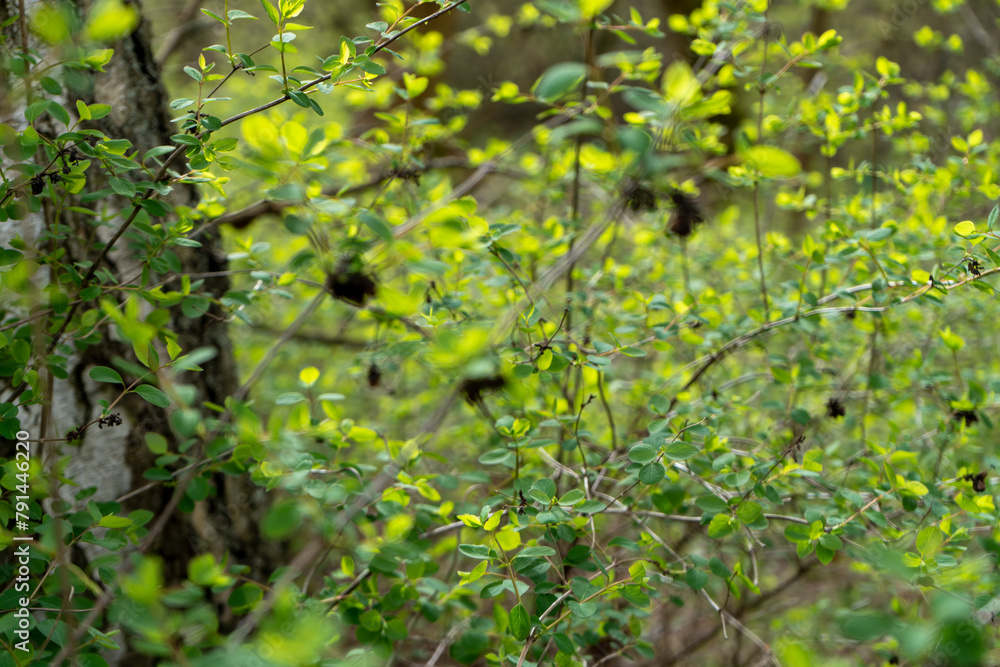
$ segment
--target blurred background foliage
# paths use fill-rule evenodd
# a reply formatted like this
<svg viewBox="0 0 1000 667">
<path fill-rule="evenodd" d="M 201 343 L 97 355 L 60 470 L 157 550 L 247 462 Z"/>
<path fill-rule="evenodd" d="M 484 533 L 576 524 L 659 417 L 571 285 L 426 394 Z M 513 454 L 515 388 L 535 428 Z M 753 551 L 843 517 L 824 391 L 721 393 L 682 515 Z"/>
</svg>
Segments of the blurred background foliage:
<svg viewBox="0 0 1000 667">
<path fill-rule="evenodd" d="M 450 635 L 449 656 L 459 662 L 504 662 L 502 622 L 469 613 L 484 606 L 462 589 L 436 590 L 453 570 L 472 567 L 451 554 L 468 532 L 413 550 L 403 536 L 455 514 L 510 506 L 540 478 L 554 478 L 561 494 L 581 486 L 579 474 L 618 479 L 604 491 L 638 513 L 598 517 L 598 543 L 652 564 L 663 584 L 649 609 L 610 602 L 572 639 L 591 665 L 617 653 L 658 664 L 763 664 L 767 655 L 783 664 L 983 664 L 995 631 L 967 621 L 995 593 L 993 506 L 954 508 L 955 492 L 976 497 L 965 474 L 993 470 L 992 420 L 998 369 L 985 279 L 949 292 L 919 288 L 928 281 L 967 281 L 972 256 L 987 270 L 991 238 L 962 241 L 952 230 L 966 218 L 983 231 L 996 198 L 997 7 L 957 2 L 802 2 L 774 4 L 602 2 L 594 28 L 574 1 L 522 3 L 478 2 L 408 37 L 370 91 L 340 90 L 323 101 L 324 117 L 286 104 L 231 127 L 241 146 L 227 191 L 229 212 L 269 195 L 300 202 L 321 191 L 342 195 L 261 215 L 243 230 L 224 227 L 234 267 L 322 281 L 344 257 L 360 253 L 379 286 L 379 312 L 334 302 L 309 321 L 254 390 L 259 421 L 244 432 L 267 449 L 273 484 L 291 494 L 275 539 L 330 529 L 346 491 L 292 471 L 343 460 L 364 469 L 415 436 L 449 393 L 468 399 L 448 412 L 408 478 L 372 508 L 351 551 L 359 563 L 395 543 L 413 563 L 442 562 L 436 579 L 411 575 L 426 622 L 444 633 L 439 614 L 469 628 Z M 853 520 L 833 559 L 793 553 L 806 537 L 743 528 L 725 543 L 706 538 L 706 526 L 667 520 L 663 515 L 714 515 L 702 485 L 753 495 L 755 480 L 771 480 L 782 498 L 767 508 L 836 526 L 898 481 L 924 482 L 923 501 L 902 493 L 891 508 Z M 243 367 L 252 368 L 315 288 L 259 273 L 242 283 L 254 297 L 233 329 Z M 201 14 L 178 26 L 175 6 L 147 8 L 158 35 L 181 29 L 185 36 L 164 63 L 176 96 L 195 96 L 181 67 L 197 59 L 196 45 L 221 41 L 219 25 Z M 400 4 L 306 9 L 311 29 L 296 41 L 301 54 L 315 54 L 364 23 L 394 19 Z M 637 469 L 622 452 L 661 433 L 691 441 L 702 453 L 689 463 L 692 477 L 669 469 L 665 481 L 635 488 Z M 523 291 L 571 249 L 576 235 L 624 200 L 625 211 L 553 287 L 526 305 Z M 571 107 L 584 71 L 590 80 L 664 91 L 664 102 L 586 88 L 602 107 L 583 121 L 541 129 L 553 109 Z M 942 531 L 951 556 L 916 567 L 906 559 L 921 529 L 956 515 L 971 524 Z M 713 594 L 775 651 L 762 650 L 691 593 L 702 581 L 690 572 L 714 573 Z M 724 91 L 719 108 L 661 116 L 690 73 L 700 78 L 705 99 Z M 259 77 L 239 76 L 221 106 L 223 117 L 276 97 Z M 758 178 L 737 166 L 752 146 L 780 147 L 775 173 Z M 762 311 L 754 227 L 753 183 L 757 180 L 770 309 Z M 670 199 L 679 188 L 706 219 L 688 239 L 669 233 L 685 200 Z M 436 205 L 488 160 L 502 160 L 467 198 Z M 774 320 L 854 304 L 859 308 L 804 318 L 747 341 L 738 338 Z M 238 38 L 250 46 L 266 40 L 269 25 L 246 22 Z M 470 395 L 463 381 L 504 377 L 504 389 Z M 653 134 L 657 150 L 629 144 L 628 128 Z M 380 240 L 416 216 L 421 227 L 387 244 Z M 566 548 L 590 541 L 588 524 L 577 521 Z M 331 594 L 357 571 L 347 566 L 331 575 Z M 493 324 L 514 308 L 520 318 L 510 331 Z M 717 364 L 710 357 L 735 339 L 739 348 Z M 539 544 L 560 544 L 549 526 Z M 512 439 L 510 420 L 530 430 Z M 651 524 L 670 547 L 657 550 Z M 540 336 L 554 349 L 534 354 Z M 593 470 L 577 461 L 582 446 Z M 590 69 L 558 69 L 570 61 Z"/>
<path fill-rule="evenodd" d="M 608 0 L 469 1 L 469 12 L 454 11 L 397 40 L 365 67 L 345 68 L 339 85 L 303 99 L 276 105 L 214 132 L 211 140 L 235 139 L 205 162 L 214 179 L 190 219 L 222 230 L 234 286 L 223 300 L 243 379 L 289 335 L 235 416 L 222 467 L 274 492 L 262 533 L 309 566 L 266 583 L 241 580 L 210 557 L 189 564 L 189 581 L 162 588 L 155 560 L 145 560 L 123 585 L 153 621 L 129 628 L 143 650 L 196 664 L 438 664 L 979 665 L 996 663 L 997 513 L 991 492 L 999 459 L 993 444 L 1000 366 L 992 309 L 998 268 L 998 5 L 955 1 L 675 2 Z M 230 37 L 214 4 L 150 2 L 144 6 L 179 123 L 192 120 L 192 107 L 225 119 L 283 96 L 273 71 L 236 69 L 215 100 L 199 107 L 214 82 L 198 87 L 199 76 L 230 73 L 229 53 L 244 53 L 280 72 L 282 61 L 260 2 L 225 5 L 258 17 L 232 20 Z M 307 2 L 293 20 L 286 65 L 336 71 L 389 31 L 409 4 Z M 255 630 L 227 635 L 193 591 L 213 590 Z"/>
</svg>

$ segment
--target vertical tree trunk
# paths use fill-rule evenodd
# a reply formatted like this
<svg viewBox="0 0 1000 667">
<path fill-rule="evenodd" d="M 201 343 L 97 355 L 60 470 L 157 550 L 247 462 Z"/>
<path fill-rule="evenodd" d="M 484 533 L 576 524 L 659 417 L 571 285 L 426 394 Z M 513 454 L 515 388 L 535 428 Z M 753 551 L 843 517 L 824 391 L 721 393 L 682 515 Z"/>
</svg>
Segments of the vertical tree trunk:
<svg viewBox="0 0 1000 667">
<path fill-rule="evenodd" d="M 122 388 L 93 381 L 87 373 L 92 366 L 112 366 L 116 356 L 137 363 L 130 344 L 118 340 L 112 325 L 101 330 L 101 345 L 73 346 L 72 326 L 59 342 L 76 350 L 68 363 L 69 377 L 60 381 L 37 365 L 49 383 L 43 404 L 20 412 L 21 427 L 35 440 L 47 440 L 33 452 L 50 467 L 61 459 L 70 458 L 63 474 L 78 485 L 58 487 L 58 497 L 68 504 L 50 503 L 46 510 L 55 515 L 81 510 L 86 501 L 75 500 L 79 490 L 96 486 L 93 501 L 122 501 L 122 514 L 142 508 L 158 516 L 174 492 L 171 484 L 149 483 L 143 476 L 157 458 L 146 443 L 146 434 L 161 433 L 176 453 L 179 440 L 170 422 L 176 404 L 161 410 L 131 393 L 116 406 L 123 423 L 115 428 L 88 428 L 77 445 L 58 439 L 101 415 L 100 399 L 114 401 Z M 251 484 L 246 476 L 215 475 L 209 480 L 212 490 L 207 499 L 176 511 L 150 551 L 162 557 L 167 584 L 184 579 L 192 555 L 208 552 L 251 567 L 250 577 L 266 578 L 281 555 L 260 540 L 258 529 L 264 490 Z M 62 105 L 73 113 L 76 101 L 111 104 L 109 116 L 85 126 L 132 142 L 136 162 L 152 147 L 171 144 L 170 136 L 180 131 L 169 122 L 167 95 L 151 50 L 147 26 L 143 20 L 138 28 L 112 46 L 116 53 L 104 73 L 89 74 L 74 70 L 63 82 Z M 185 353 L 200 347 L 213 347 L 216 357 L 202 364 L 203 372 L 159 377 L 162 386 L 181 381 L 196 392 L 190 407 L 201 410 L 205 402 L 220 405 L 237 390 L 237 374 L 223 313 L 214 304 L 206 317 L 182 317 L 179 307 L 170 309 L 172 321 L 165 326 L 176 334 Z M 93 220 L 65 208 L 57 221 L 51 200 L 43 199 L 41 211 L 0 225 L 0 244 L 7 246 L 14 237 L 20 237 L 41 256 L 53 250 L 43 234 L 57 223 L 70 228 L 63 262 L 96 261 L 100 251 L 128 215 L 129 205 L 105 227 L 95 227 Z M 201 235 L 202 248 L 177 248 L 184 274 L 222 273 L 227 263 L 213 234 Z M 19 131 L 25 128 L 26 95 L 10 72 L 0 72 L 0 121 Z M 137 284 L 142 267 L 125 236 L 119 239 L 103 264 L 119 282 Z M 47 317 L 35 323 L 33 360 L 44 359 L 54 328 Z M 193 186 L 179 185 L 167 199 L 173 207 L 196 206 L 198 196 Z M 207 277 L 203 289 L 218 299 L 230 288 L 226 276 Z M 86 552 L 75 550 L 71 557 L 86 571 L 88 561 L 105 550 L 89 545 Z M 0 0 L 0 23 L 18 14 L 20 0 Z M 29 46 L 41 53 L 44 67 L 59 56 L 28 34 Z M 14 388 L 0 377 L 0 401 L 15 401 L 25 387 Z M 40 133 L 55 136 L 65 129 L 44 117 L 34 124 Z M 5 28 L 12 44 L 20 46 L 26 35 L 17 21 Z M 92 164 L 84 193 L 107 186 Z M 45 268 L 35 275 L 39 289 L 53 277 Z M 146 664 L 133 653 L 124 660 L 129 665 Z M 28 314 L 5 312 L 5 324 Z M 82 14 L 87 3 L 76 0 L 72 3 Z M 58 66 L 48 75 L 60 80 Z M 30 0 L 25 8 L 29 16 L 34 12 Z M 96 307 L 93 302 L 81 306 L 80 311 Z M 42 152 L 35 159 L 44 166 Z M 70 302 L 79 297 L 70 291 Z"/>
</svg>

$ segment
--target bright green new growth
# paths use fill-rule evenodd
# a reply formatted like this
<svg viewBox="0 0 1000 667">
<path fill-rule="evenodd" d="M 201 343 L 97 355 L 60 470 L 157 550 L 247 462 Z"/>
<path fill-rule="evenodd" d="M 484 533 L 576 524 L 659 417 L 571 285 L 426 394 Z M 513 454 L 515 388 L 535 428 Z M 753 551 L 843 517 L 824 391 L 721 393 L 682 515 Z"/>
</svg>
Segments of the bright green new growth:
<svg viewBox="0 0 1000 667">
<path fill-rule="evenodd" d="M 622 659 L 658 664 L 984 664 L 997 660 L 992 613 L 996 593 L 993 419 L 1000 382 L 991 309 L 1000 259 L 995 90 L 978 63 L 925 80 L 908 78 L 907 65 L 862 54 L 847 32 L 803 32 L 794 6 L 709 2 L 690 13 L 653 18 L 610 0 L 538 0 L 515 5 L 435 0 L 419 20 L 397 1 L 380 4 L 361 35 L 328 38 L 318 2 L 261 0 L 259 8 L 203 7 L 225 38 L 182 69 L 171 143 L 138 153 L 129 139 L 106 136 L 92 124 L 114 113 L 115 100 L 69 101 L 65 72 L 99 75 L 113 60 L 111 26 L 137 21 L 133 8 L 109 1 L 82 18 L 48 4 L 27 21 L 59 64 L 7 35 L 0 44 L 7 74 L 22 90 L 22 116 L 0 127 L 0 221 L 13 224 L 73 210 L 103 230 L 91 239 L 52 221 L 40 235 L 12 234 L 1 249 L 0 436 L 14 440 L 87 351 L 124 341 L 127 355 L 87 369 L 85 378 L 111 392 L 98 419 L 52 437 L 62 457 L 105 428 L 132 428 L 156 460 L 141 480 L 177 500 L 166 512 L 193 517 L 219 500 L 225 476 L 252 481 L 268 504 L 260 535 L 288 555 L 262 579 L 206 546 L 186 563 L 186 581 L 168 581 L 152 545 L 162 514 L 89 499 L 42 505 L 66 465 L 4 459 L 2 515 L 26 512 L 39 538 L 32 574 L 32 653 L 10 664 L 104 663 L 98 652 L 124 644 L 165 664 L 384 665 L 388 664 L 595 665 Z M 507 74 L 503 60 L 478 89 L 459 89 L 439 78 L 450 48 L 460 70 L 519 33 L 572 40 L 579 56 Z M 192 379 L 218 350 L 181 344 L 179 320 L 227 323 L 243 384 L 220 405 L 198 395 Z M 164 416 L 158 428 L 113 424 L 117 412 L 140 398 Z M 229 268 L 207 273 L 190 269 L 191 253 L 213 252 L 223 229 Z M 914 21 L 900 28 L 928 50 L 962 47 Z M 100 554 L 87 572 L 62 557 L 73 544 L 93 544 Z M 133 273 L 118 273 L 107 257 L 124 248 L 137 260 Z M 691 58 L 659 49 L 668 34 L 689 46 Z M 447 39 L 434 28 L 460 10 L 460 24 Z M 233 283 L 220 297 L 204 281 L 225 274 Z M 511 123 L 483 127 L 483 112 Z M 81 20 L 89 37 L 69 42 Z M 4 547 L 20 532 L 0 529 Z M 192 186 L 201 200 L 179 199 Z"/>
</svg>

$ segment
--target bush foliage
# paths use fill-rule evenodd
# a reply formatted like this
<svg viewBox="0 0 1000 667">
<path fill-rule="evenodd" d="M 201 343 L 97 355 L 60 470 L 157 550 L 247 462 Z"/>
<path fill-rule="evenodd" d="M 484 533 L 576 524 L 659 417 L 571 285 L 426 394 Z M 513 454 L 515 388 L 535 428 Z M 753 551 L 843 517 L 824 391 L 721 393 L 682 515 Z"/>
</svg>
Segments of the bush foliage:
<svg viewBox="0 0 1000 667">
<path fill-rule="evenodd" d="M 175 665 L 593 665 L 628 659 L 653 664 L 980 665 L 990 662 L 997 551 L 993 434 L 1000 375 L 988 306 L 999 267 L 995 63 L 908 80 L 906 67 L 852 44 L 853 34 L 799 32 L 795 7 L 709 1 L 689 14 L 650 16 L 612 0 L 540 0 L 496 8 L 475 0 L 418 2 L 421 19 L 398 0 L 382 3 L 357 35 L 310 34 L 320 3 L 263 0 L 258 7 L 205 6 L 223 43 L 206 48 L 175 82 L 173 143 L 138 154 L 130 141 L 91 128 L 117 101 L 78 102 L 66 93 L 66 77 L 100 74 L 133 10 L 111 2 L 75 19 L 88 29 L 54 63 L 9 36 L 0 44 L 6 72 L 23 102 L 22 117 L 1 126 L 0 219 L 13 226 L 48 208 L 79 211 L 116 233 L 110 242 L 78 237 L 56 223 L 34 240 L 15 233 L 0 253 L 5 303 L 0 338 L 0 435 L 12 441 L 48 397 L 46 378 L 66 379 L 86 350 L 125 340 L 132 354 L 85 372 L 120 398 L 133 393 L 170 417 L 164 430 L 139 433 L 157 460 L 144 479 L 179 495 L 181 515 L 218 496 L 217 475 L 244 476 L 268 492 L 262 534 L 288 553 L 265 579 L 254 580 L 245 564 L 204 551 L 188 561 L 186 581 L 165 581 L 159 555 L 138 550 L 156 516 L 79 488 L 75 502 L 53 501 L 63 465 L 4 458 L 1 543 L 13 547 L 15 513 L 27 514 L 38 540 L 31 561 L 32 652 L 16 652 L 11 613 L 0 624 L 9 664 L 54 664 L 75 654 L 80 664 L 99 665 L 120 645 Z M 213 307 L 224 313 L 246 384 L 222 406 L 208 403 L 187 384 L 214 350 L 180 347 L 173 322 L 214 317 Z M 517 82 L 500 69 L 472 90 L 450 86 L 442 75 L 509 40 L 566 37 L 579 47 Z M 184 263 L 185 251 L 212 252 L 214 230 L 224 229 L 233 289 L 218 299 Z M 46 444 L 67 458 L 94 427 L 124 428 L 112 398 L 92 421 Z M 963 44 L 915 21 L 896 28 L 928 58 Z M 69 35 L 67 12 L 23 20 L 51 50 Z M 117 274 L 101 262 L 114 245 L 136 257 L 136 275 Z M 17 568 L 4 566 L 3 608 L 14 609 Z M 64 556 L 78 542 L 98 550 L 84 570 Z M 446 40 L 434 25 L 449 12 L 469 12 Z M 188 183 L 200 188 L 198 204 L 171 203 L 169 195 Z M 658 47 L 667 32 L 690 45 L 690 53 L 669 55 Z M 501 121 L 517 112 L 535 120 L 516 131 Z M 485 132 L 468 129 L 484 113 L 493 119 Z"/>
</svg>

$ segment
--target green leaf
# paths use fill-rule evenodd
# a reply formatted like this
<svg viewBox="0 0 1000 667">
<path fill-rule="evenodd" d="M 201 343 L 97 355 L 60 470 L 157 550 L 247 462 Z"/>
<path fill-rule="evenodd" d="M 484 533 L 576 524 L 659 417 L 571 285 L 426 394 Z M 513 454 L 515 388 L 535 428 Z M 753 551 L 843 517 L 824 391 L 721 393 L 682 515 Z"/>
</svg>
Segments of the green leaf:
<svg viewBox="0 0 1000 667">
<path fill-rule="evenodd" d="M 655 460 L 657 455 L 657 449 L 650 445 L 643 443 L 639 443 L 630 448 L 628 455 L 629 460 L 635 463 L 646 464 Z"/>
<path fill-rule="evenodd" d="M 789 541 L 798 543 L 805 542 L 810 542 L 812 538 L 810 527 L 797 523 L 793 523 L 785 527 L 784 534 Z"/>
<path fill-rule="evenodd" d="M 130 198 L 136 195 L 136 188 L 133 183 L 125 179 L 118 177 L 110 177 L 108 180 L 110 186 L 115 193 Z"/>
<path fill-rule="evenodd" d="M 652 485 L 657 483 L 663 479 L 665 475 L 663 465 L 658 462 L 653 462 L 645 465 L 641 468 L 638 474 L 638 478 L 640 482 L 646 485 Z"/>
<path fill-rule="evenodd" d="M 170 402 L 167 396 L 159 389 L 147 384 L 136 386 L 132 391 L 140 396 L 148 402 L 158 407 L 164 408 L 169 407 Z"/>
<path fill-rule="evenodd" d="M 492 582 L 483 587 L 480 593 L 481 599 L 489 599 L 503 594 L 505 590 L 505 585 L 509 580 L 501 580 Z"/>
<path fill-rule="evenodd" d="M 362 210 L 358 217 L 379 239 L 386 243 L 391 243 L 394 239 L 393 232 L 383 219 L 377 216 L 368 210 Z"/>
<path fill-rule="evenodd" d="M 88 106 L 92 119 L 97 120 L 105 117 L 110 114 L 112 107 L 108 104 L 96 103 L 88 105 Z"/>
<path fill-rule="evenodd" d="M 514 451 L 504 448 L 499 448 L 488 451 L 479 457 L 478 462 L 484 465 L 494 465 L 508 463 L 513 467 L 515 456 Z"/>
<path fill-rule="evenodd" d="M 222 568 L 211 553 L 197 555 L 188 562 L 188 577 L 192 582 L 201 586 L 211 586 L 216 584 L 224 576 Z"/>
<path fill-rule="evenodd" d="M 120 375 L 114 370 L 110 368 L 102 366 L 97 366 L 90 369 L 88 376 L 98 382 L 124 384 L 124 382 Z"/>
<path fill-rule="evenodd" d="M 1000 255 L 999 255 L 987 246 L 984 246 L 983 248 L 988 256 L 995 267 L 1000 267 Z"/>
<path fill-rule="evenodd" d="M 585 17 L 590 18 L 594 17 L 609 8 L 613 4 L 614 0 L 578 0 L 579 2 L 581 14 Z"/>
<path fill-rule="evenodd" d="M 560 505 L 573 505 L 581 501 L 586 497 L 583 491 L 579 489 L 572 489 L 557 500 Z"/>
<path fill-rule="evenodd" d="M 606 508 L 606 504 L 598 500 L 589 500 L 575 508 L 578 513 L 591 514 L 601 512 Z"/>
<path fill-rule="evenodd" d="M 476 559 L 487 559 L 491 558 L 490 549 L 487 545 L 469 544 L 460 544 L 458 548 L 460 553 L 468 557 Z"/>
<path fill-rule="evenodd" d="M 638 584 L 627 584 L 619 590 L 620 595 L 631 604 L 641 608 L 645 608 L 649 606 L 651 601 L 649 595 L 646 594 Z"/>
<path fill-rule="evenodd" d="M 167 205 L 160 201 L 153 199 L 142 199 L 138 204 L 152 216 L 157 217 L 162 217 L 167 215 L 171 212 Z M 175 240 L 175 244 L 180 245 L 189 245 L 189 247 L 201 247 L 200 243 L 191 239 L 180 238 Z"/>
<path fill-rule="evenodd" d="M 737 530 L 739 524 L 737 520 L 727 514 L 722 513 L 714 515 L 708 527 L 708 534 L 711 539 L 721 539 L 731 534 Z"/>
<path fill-rule="evenodd" d="M 378 631 L 382 629 L 382 618 L 378 611 L 374 609 L 369 609 L 360 616 L 359 621 L 361 626 L 372 631 Z"/>
<path fill-rule="evenodd" d="M 49 109 L 49 100 L 40 100 L 29 105 L 25 108 L 24 115 L 28 123 L 33 123 L 45 112 Z"/>
<path fill-rule="evenodd" d="M 532 89 L 532 93 L 539 99 L 545 102 L 553 103 L 579 90 L 582 83 L 587 73 L 587 67 L 584 63 L 572 62 L 566 62 L 554 65 L 548 68 L 544 74 L 537 80 Z"/>
<path fill-rule="evenodd" d="M 737 509 L 737 516 L 742 523 L 747 524 L 752 524 L 763 515 L 763 508 L 755 501 L 745 501 Z"/>
<path fill-rule="evenodd" d="M 567 603 L 567 606 L 572 614 L 578 618 L 588 618 L 594 615 L 597 610 L 597 605 L 594 601 L 582 602 L 577 602 L 572 600 Z"/>
<path fill-rule="evenodd" d="M 713 557 L 708 561 L 709 568 L 713 574 L 723 579 L 728 579 L 732 574 L 732 573 L 722 560 L 717 557 Z"/>
<path fill-rule="evenodd" d="M 692 444 L 685 442 L 678 441 L 669 444 L 665 451 L 666 458 L 676 461 L 688 460 L 698 454 L 700 450 Z"/>
<path fill-rule="evenodd" d="M 558 651 L 566 655 L 573 655 L 575 652 L 575 646 L 568 636 L 563 633 L 553 633 L 552 638 Z"/>
<path fill-rule="evenodd" d="M 382 75 L 386 73 L 385 68 L 379 63 L 375 61 L 369 60 L 361 63 L 360 66 L 362 70 L 371 74 L 378 75 Z"/>
<path fill-rule="evenodd" d="M 976 226 L 972 221 L 966 220 L 955 225 L 954 230 L 955 234 L 962 236 L 968 236 L 976 232 Z"/>
<path fill-rule="evenodd" d="M 832 561 L 836 554 L 834 550 L 828 548 L 821 544 L 816 544 L 815 550 L 817 558 L 823 565 L 827 565 Z"/>
<path fill-rule="evenodd" d="M 133 32 L 139 21 L 137 9 L 118 0 L 106 0 L 92 5 L 88 15 L 87 25 L 85 29 L 87 38 L 93 42 L 103 42 L 112 43 Z"/>
<path fill-rule="evenodd" d="M 275 405 L 282 406 L 293 405 L 305 401 L 306 399 L 305 395 L 300 392 L 286 392 L 279 395 L 275 398 Z"/>
<path fill-rule="evenodd" d="M 228 21 L 214 13 L 204 8 L 201 8 L 201 12 L 213 19 L 223 24 L 228 25 Z"/>
<path fill-rule="evenodd" d="M 679 59 L 670 64 L 665 71 L 663 78 L 663 94 L 667 101 L 675 107 L 686 107 L 696 102 L 702 98 L 701 84 L 689 65 L 685 60 Z"/>
<path fill-rule="evenodd" d="M 260 0 L 263 7 L 270 20 L 277 26 L 280 22 L 280 16 L 277 9 L 267 0 Z"/>
<path fill-rule="evenodd" d="M 789 178 L 798 175 L 801 171 L 801 164 L 793 155 L 777 147 L 764 145 L 750 147 L 739 156 L 748 167 L 761 173 L 764 177 L 779 178 Z"/>
<path fill-rule="evenodd" d="M 24 259 L 24 254 L 17 250 L 8 248 L 0 249 L 0 266 L 7 266 L 18 263 Z"/>
<path fill-rule="evenodd" d="M 728 504 L 723 500 L 717 496 L 709 494 L 695 499 L 695 505 L 707 513 L 716 513 L 727 512 L 729 508 Z"/>
<path fill-rule="evenodd" d="M 895 231 L 895 229 L 891 227 L 882 227 L 868 232 L 867 237 L 869 242 L 876 242 L 884 240 L 890 237 Z"/>
<path fill-rule="evenodd" d="M 931 525 L 923 528 L 918 535 L 916 541 L 916 546 L 921 555 L 925 560 L 934 557 L 938 549 L 944 540 L 944 534 L 936 525 Z"/>
<path fill-rule="evenodd" d="M 532 484 L 532 490 L 536 490 L 542 493 L 545 500 L 542 502 L 549 502 L 549 500 L 555 497 L 557 493 L 557 487 L 554 481 L 548 478 L 544 478 L 539 480 L 538 480 Z"/>
<path fill-rule="evenodd" d="M 124 528 L 132 525 L 133 523 L 132 519 L 112 515 L 108 515 L 101 518 L 97 525 L 102 527 L 113 528 Z"/>
<path fill-rule="evenodd" d="M 310 108 L 311 106 L 309 97 L 306 93 L 299 91 L 289 91 L 288 94 L 289 98 L 297 105 L 304 108 Z"/>
<path fill-rule="evenodd" d="M 249 609 L 255 607 L 263 598 L 263 591 L 259 586 L 247 583 L 234 588 L 227 600 L 227 605 L 236 610 Z"/>
<path fill-rule="evenodd" d="M 818 542 L 826 548 L 833 550 L 839 550 L 843 548 L 842 540 L 836 535 L 829 533 L 825 533 L 819 538 Z"/>
<path fill-rule="evenodd" d="M 391 641 L 397 642 L 404 640 L 409 637 L 407 626 L 403 619 L 397 618 L 391 618 L 386 621 L 384 630 L 386 638 Z"/>
<path fill-rule="evenodd" d="M 541 557 L 548 557 L 556 555 L 556 551 L 550 547 L 540 546 L 536 546 L 534 547 L 526 547 L 513 557 L 516 559 L 518 558 Z"/>
<path fill-rule="evenodd" d="M 578 600 L 582 600 L 591 596 L 600 591 L 601 589 L 585 578 L 577 576 L 573 578 L 570 583 L 571 589 L 573 594 Z"/>
<path fill-rule="evenodd" d="M 685 575 L 685 579 L 688 584 L 693 590 L 698 591 L 702 589 L 707 584 L 709 577 L 708 573 L 700 569 L 692 568 L 687 570 Z"/>
<path fill-rule="evenodd" d="M 783 384 L 789 384 L 792 380 L 792 375 L 787 369 L 779 366 L 772 366 L 770 369 L 772 376 L 776 382 Z"/>
<path fill-rule="evenodd" d="M 509 629 L 513 637 L 519 641 L 523 641 L 527 639 L 531 627 L 529 614 L 522 604 L 517 604 L 511 611 L 509 615 Z"/>
</svg>

